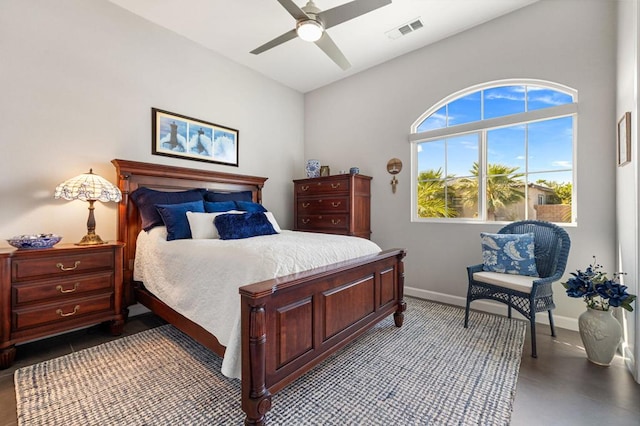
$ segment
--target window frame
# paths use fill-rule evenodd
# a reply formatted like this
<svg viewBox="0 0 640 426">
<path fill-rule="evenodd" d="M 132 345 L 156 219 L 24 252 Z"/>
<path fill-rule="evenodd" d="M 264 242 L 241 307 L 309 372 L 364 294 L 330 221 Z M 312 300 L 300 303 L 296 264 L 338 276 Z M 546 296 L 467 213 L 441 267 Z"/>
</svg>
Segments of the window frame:
<svg viewBox="0 0 640 426">
<path fill-rule="evenodd" d="M 411 147 L 411 221 L 416 222 L 498 224 L 511 223 L 507 221 L 497 221 L 487 220 L 486 213 L 486 205 L 485 183 L 487 170 L 487 131 L 517 125 L 526 125 L 537 122 L 571 116 L 573 125 L 572 134 L 572 201 L 571 205 L 572 213 L 572 222 L 558 222 L 562 226 L 575 226 L 577 222 L 577 184 L 576 180 L 577 172 L 577 132 L 578 110 L 578 93 L 575 89 L 556 83 L 542 80 L 530 79 L 505 79 L 472 86 L 454 93 L 442 99 L 428 109 L 415 120 L 410 129 L 409 140 Z M 478 218 L 426 218 L 418 216 L 417 194 L 418 174 L 418 152 L 417 148 L 420 143 L 456 137 L 473 133 L 479 133 L 478 161 L 480 169 L 479 182 L 479 192 L 483 195 L 478 202 L 478 211 L 483 214 Z M 423 121 L 443 107 L 456 100 L 483 90 L 507 86 L 530 86 L 557 91 L 572 97 L 573 102 L 566 104 L 487 119 L 419 132 L 417 130 Z M 528 185 L 525 185 L 525 203 L 528 203 Z M 525 170 L 525 175 L 535 174 Z"/>
</svg>

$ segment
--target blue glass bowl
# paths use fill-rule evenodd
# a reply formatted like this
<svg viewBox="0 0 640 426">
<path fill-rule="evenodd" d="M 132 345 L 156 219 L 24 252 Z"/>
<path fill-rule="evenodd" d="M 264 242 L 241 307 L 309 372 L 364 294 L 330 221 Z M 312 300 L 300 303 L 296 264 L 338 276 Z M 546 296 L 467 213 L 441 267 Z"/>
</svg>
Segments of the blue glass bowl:
<svg viewBox="0 0 640 426">
<path fill-rule="evenodd" d="M 33 234 L 31 235 L 24 235 L 16 236 L 12 238 L 7 240 L 10 245 L 19 249 L 37 249 L 48 248 L 52 247 L 59 242 L 63 237 L 58 235 L 52 234 Z"/>
</svg>

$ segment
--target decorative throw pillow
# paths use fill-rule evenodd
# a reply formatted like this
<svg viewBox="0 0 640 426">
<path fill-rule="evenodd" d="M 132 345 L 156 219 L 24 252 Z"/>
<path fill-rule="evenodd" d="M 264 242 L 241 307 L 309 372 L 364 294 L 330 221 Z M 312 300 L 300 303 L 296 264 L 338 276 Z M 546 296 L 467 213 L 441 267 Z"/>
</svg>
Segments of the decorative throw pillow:
<svg viewBox="0 0 640 426">
<path fill-rule="evenodd" d="M 205 213 L 188 211 L 186 214 L 192 237 L 192 239 L 219 239 L 220 237 L 218 232 L 214 224 L 215 217 L 224 214 L 243 214 L 244 212 L 233 210 L 223 212 L 217 212 Z"/>
<path fill-rule="evenodd" d="M 254 212 L 267 212 L 267 209 L 262 205 L 258 203 L 247 201 L 235 200 L 236 208 L 241 211 Z"/>
<path fill-rule="evenodd" d="M 274 216 L 272 212 L 267 212 L 264 212 L 265 215 L 273 227 L 276 233 L 281 233 L 281 229 Z"/>
<path fill-rule="evenodd" d="M 234 201 L 229 201 L 213 202 L 205 201 L 204 203 L 205 211 L 208 213 L 213 213 L 224 212 L 236 209 L 236 205 Z"/>
<path fill-rule="evenodd" d="M 242 239 L 255 236 L 276 234 L 276 232 L 264 213 L 258 212 L 249 212 L 241 214 L 223 214 L 218 216 L 214 219 L 214 223 L 217 229 L 221 239 L 225 240 L 234 239 Z"/>
<path fill-rule="evenodd" d="M 198 189 L 176 192 L 167 192 L 154 190 L 144 187 L 140 187 L 129 195 L 138 208 L 142 222 L 142 227 L 146 232 L 156 226 L 163 226 L 163 221 L 156 207 L 157 204 L 167 205 L 170 204 L 177 204 L 196 201 L 202 201 L 204 189 Z"/>
<path fill-rule="evenodd" d="M 516 234 L 493 234 L 481 232 L 483 263 L 483 270 L 486 271 L 531 276 L 538 276 L 535 260 L 534 247 L 534 233 Z"/>
<path fill-rule="evenodd" d="M 225 192 L 207 191 L 204 194 L 204 200 L 209 202 L 232 201 L 252 201 L 252 191 Z"/>
<path fill-rule="evenodd" d="M 189 211 L 204 213 L 204 209 L 203 200 L 178 204 L 156 205 L 156 207 L 167 229 L 167 241 L 182 239 L 191 239 L 192 237 L 190 228 L 186 213 Z"/>
</svg>

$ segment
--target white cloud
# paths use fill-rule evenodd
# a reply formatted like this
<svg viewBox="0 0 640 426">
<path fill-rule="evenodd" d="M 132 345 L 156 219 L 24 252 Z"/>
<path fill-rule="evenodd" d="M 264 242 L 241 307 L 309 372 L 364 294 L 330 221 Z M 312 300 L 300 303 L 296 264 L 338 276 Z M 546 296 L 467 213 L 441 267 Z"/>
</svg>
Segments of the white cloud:
<svg viewBox="0 0 640 426">
<path fill-rule="evenodd" d="M 558 161 L 553 161 L 552 164 L 554 166 L 565 168 L 571 168 L 572 165 L 570 161 L 562 160 L 556 160 Z"/>
</svg>

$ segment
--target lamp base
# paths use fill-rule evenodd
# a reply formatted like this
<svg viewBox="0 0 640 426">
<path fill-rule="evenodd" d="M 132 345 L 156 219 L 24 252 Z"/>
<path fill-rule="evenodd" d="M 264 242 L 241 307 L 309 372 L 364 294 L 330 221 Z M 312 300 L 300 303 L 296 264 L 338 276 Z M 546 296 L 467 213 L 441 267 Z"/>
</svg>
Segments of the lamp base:
<svg viewBox="0 0 640 426">
<path fill-rule="evenodd" d="M 93 234 L 87 234 L 82 238 L 80 242 L 76 243 L 76 245 L 82 245 L 80 246 L 89 245 L 95 245 L 106 244 L 106 242 L 101 239 L 99 235 Z"/>
</svg>

